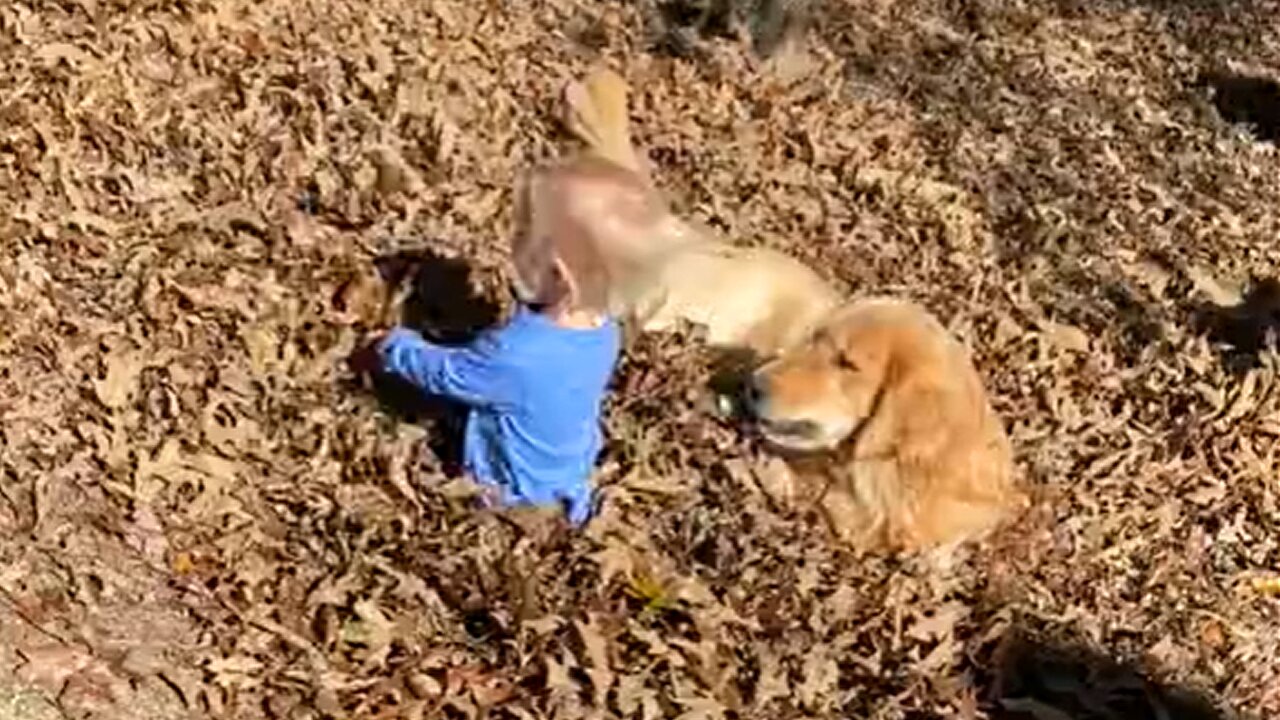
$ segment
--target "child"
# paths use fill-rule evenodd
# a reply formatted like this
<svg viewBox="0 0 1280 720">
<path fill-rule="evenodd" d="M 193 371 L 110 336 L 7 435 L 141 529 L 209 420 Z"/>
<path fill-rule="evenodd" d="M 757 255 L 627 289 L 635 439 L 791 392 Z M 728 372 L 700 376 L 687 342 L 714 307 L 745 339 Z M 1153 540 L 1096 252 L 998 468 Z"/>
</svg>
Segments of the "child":
<svg viewBox="0 0 1280 720">
<path fill-rule="evenodd" d="M 463 467 L 474 480 L 494 491 L 499 505 L 563 505 L 572 524 L 581 525 L 594 511 L 590 477 L 602 446 L 601 409 L 603 396 L 620 352 L 620 333 L 617 323 L 601 311 L 578 306 L 575 282 L 561 261 L 551 262 L 560 292 L 547 304 L 520 303 L 507 325 L 487 332 L 465 347 L 445 347 L 429 342 L 416 332 L 400 326 L 390 332 L 376 345 L 382 371 L 403 378 L 429 395 L 447 397 L 469 407 L 463 439 Z"/>
</svg>

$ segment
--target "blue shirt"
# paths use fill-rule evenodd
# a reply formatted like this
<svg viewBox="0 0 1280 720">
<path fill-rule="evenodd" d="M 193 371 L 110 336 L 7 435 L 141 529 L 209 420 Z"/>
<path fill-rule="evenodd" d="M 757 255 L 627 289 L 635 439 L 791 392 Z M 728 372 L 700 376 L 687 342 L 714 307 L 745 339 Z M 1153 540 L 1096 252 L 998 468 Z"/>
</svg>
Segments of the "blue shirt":
<svg viewBox="0 0 1280 720">
<path fill-rule="evenodd" d="M 448 347 L 432 344 L 411 329 L 395 328 L 378 347 L 384 370 L 404 378 L 428 394 L 450 398 L 469 406 L 464 438 L 464 467 L 476 480 L 499 491 L 502 505 L 564 505 L 571 523 L 581 524 L 592 514 L 591 474 L 602 446 L 601 415 L 602 400 L 620 351 L 620 331 L 612 319 L 595 329 L 567 329 L 522 305 L 507 325 L 485 333 L 465 347 Z"/>
</svg>

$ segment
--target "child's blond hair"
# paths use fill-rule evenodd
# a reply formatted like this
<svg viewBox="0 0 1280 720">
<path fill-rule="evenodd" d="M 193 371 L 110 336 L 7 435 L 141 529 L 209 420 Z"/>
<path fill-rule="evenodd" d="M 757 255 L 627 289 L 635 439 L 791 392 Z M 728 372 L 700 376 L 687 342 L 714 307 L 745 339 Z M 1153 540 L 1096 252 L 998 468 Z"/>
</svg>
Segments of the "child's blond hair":
<svg viewBox="0 0 1280 720">
<path fill-rule="evenodd" d="M 555 165 L 536 168 L 522 178 L 516 190 L 516 231 L 512 249 L 513 283 L 518 298 L 526 304 L 560 306 L 567 301 L 575 308 L 620 316 L 628 310 L 629 288 L 634 287 L 647 267 L 651 267 L 662 244 L 655 242 L 669 216 L 664 205 L 639 176 L 604 159 L 579 160 L 570 167 Z"/>
</svg>

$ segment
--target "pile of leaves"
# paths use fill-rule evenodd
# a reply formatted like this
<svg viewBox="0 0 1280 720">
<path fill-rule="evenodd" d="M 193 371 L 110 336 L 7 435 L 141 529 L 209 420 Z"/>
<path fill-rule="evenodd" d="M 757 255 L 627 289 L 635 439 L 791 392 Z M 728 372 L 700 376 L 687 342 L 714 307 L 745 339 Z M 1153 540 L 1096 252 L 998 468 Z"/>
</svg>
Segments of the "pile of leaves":
<svg viewBox="0 0 1280 720">
<path fill-rule="evenodd" d="M 1277 505 L 1280 365 L 1268 342 L 1279 314 L 1280 158 L 1270 138 L 1280 54 L 1275 2 L 1199 4 L 1033 0 L 830 2 L 816 8 L 811 39 L 762 64 L 733 36 L 699 39 L 677 58 L 655 40 L 653 3 L 287 0 L 171 3 L 72 0 L 0 6 L 0 493 L 0 718 L 833 717 L 885 718 L 1061 717 L 1049 699 L 1009 696 L 997 659 L 1010 634 L 1076 643 L 1141 666 L 1147 676 L 1205 692 L 1221 710 L 1280 714 L 1280 509 Z M 432 448 L 437 427 L 386 408 L 349 371 L 345 360 L 379 323 L 377 257 L 428 252 L 470 264 L 472 292 L 501 306 L 514 173 L 568 147 L 556 117 L 560 88 L 604 58 L 633 83 L 636 134 L 675 205 L 740 243 L 773 245 L 813 264 L 851 294 L 894 293 L 923 301 L 971 346 L 1038 501 L 1034 510 L 944 570 L 914 558 L 855 557 L 833 544 L 813 518 L 774 505 L 778 466 L 742 430 L 706 412 L 709 357 L 690 336 L 645 337 L 630 347 L 609 402 L 600 516 L 578 534 L 539 513 L 475 512 L 467 484 L 447 476 Z"/>
</svg>

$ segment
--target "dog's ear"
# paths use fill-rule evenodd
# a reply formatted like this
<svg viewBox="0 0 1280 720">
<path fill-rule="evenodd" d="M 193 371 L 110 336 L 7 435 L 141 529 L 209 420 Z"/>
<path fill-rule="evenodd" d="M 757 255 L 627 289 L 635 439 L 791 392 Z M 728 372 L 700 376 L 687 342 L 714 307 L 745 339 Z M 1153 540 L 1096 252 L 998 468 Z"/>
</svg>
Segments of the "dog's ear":
<svg viewBox="0 0 1280 720">
<path fill-rule="evenodd" d="M 886 372 L 881 408 L 894 424 L 898 445 L 898 457 L 903 462 L 925 464 L 936 461 L 952 441 L 958 427 L 972 421 L 963 410 L 967 402 L 961 389 L 952 386 L 959 381 L 958 372 L 951 372 L 932 363 L 921 363 L 918 358 L 902 357 L 900 349 L 892 358 Z"/>
</svg>

